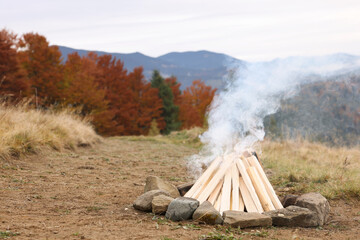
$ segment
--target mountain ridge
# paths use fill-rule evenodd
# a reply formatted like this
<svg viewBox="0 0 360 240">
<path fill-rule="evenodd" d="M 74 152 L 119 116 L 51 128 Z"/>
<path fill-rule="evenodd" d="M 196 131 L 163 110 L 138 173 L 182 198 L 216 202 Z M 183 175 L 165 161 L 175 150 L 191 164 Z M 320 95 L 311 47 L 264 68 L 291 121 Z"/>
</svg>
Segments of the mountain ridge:
<svg viewBox="0 0 360 240">
<path fill-rule="evenodd" d="M 146 79 L 150 79 L 154 69 L 159 70 L 164 77 L 175 76 L 181 84 L 181 88 L 184 89 L 192 84 L 192 80 L 201 79 L 207 84 L 219 89 L 222 88 L 222 79 L 227 73 L 227 62 L 235 62 L 239 64 L 246 64 L 246 62 L 222 53 L 217 53 L 205 50 L 180 52 L 172 52 L 156 57 L 151 57 L 139 52 L 129 53 L 119 53 L 99 51 L 91 51 L 82 49 L 78 49 L 57 45 L 63 57 L 63 61 L 66 61 L 68 53 L 77 52 L 80 56 L 84 56 L 89 52 L 94 52 L 99 55 L 109 54 L 124 62 L 124 66 L 130 71 L 139 66 L 143 66 Z"/>
<path fill-rule="evenodd" d="M 122 53 L 99 51 L 93 51 L 81 49 L 77 49 L 64 46 L 57 45 L 63 57 L 63 61 L 66 61 L 68 53 L 76 52 L 81 56 L 85 55 L 89 52 L 94 52 L 100 55 L 109 54 L 121 60 L 128 71 L 132 71 L 135 67 L 142 66 L 144 69 L 144 76 L 148 81 L 151 77 L 153 70 L 159 70 L 163 77 L 176 76 L 181 85 L 181 90 L 191 85 L 192 81 L 199 79 L 203 80 L 206 84 L 218 89 L 222 89 L 224 86 L 223 78 L 228 75 L 228 71 L 230 65 L 245 66 L 251 63 L 222 53 L 212 52 L 207 50 L 176 52 L 171 52 L 155 57 L 148 56 L 140 52 L 126 53 Z M 269 61 L 251 62 L 252 63 L 261 63 L 272 64 L 283 61 L 294 61 L 306 59 L 309 63 L 319 61 L 326 59 L 330 60 L 335 58 L 347 63 L 351 63 L 360 65 L 360 56 L 344 53 L 336 53 L 320 56 L 291 56 L 284 58 L 276 58 Z"/>
</svg>

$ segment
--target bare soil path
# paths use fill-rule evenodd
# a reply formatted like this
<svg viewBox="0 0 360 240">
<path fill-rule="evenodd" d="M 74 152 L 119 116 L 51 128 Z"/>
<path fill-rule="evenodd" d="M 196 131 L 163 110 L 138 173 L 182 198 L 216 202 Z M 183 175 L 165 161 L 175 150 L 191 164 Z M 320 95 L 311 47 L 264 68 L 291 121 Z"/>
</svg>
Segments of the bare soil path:
<svg viewBox="0 0 360 240">
<path fill-rule="evenodd" d="M 313 229 L 295 228 L 272 228 L 240 230 L 195 224 L 191 222 L 176 223 L 167 221 L 162 217 L 133 210 L 132 203 L 143 191 L 145 178 L 149 175 L 160 176 L 176 185 L 190 181 L 191 177 L 187 174 L 184 158 L 198 151 L 190 147 L 140 138 L 109 138 L 94 148 L 83 148 L 75 152 L 54 152 L 21 160 L 0 161 L 0 238 L 19 239 L 199 239 L 203 235 L 214 233 L 214 239 L 234 239 L 229 237 L 232 233 L 236 238 L 247 239 L 360 239 L 360 208 L 358 200 L 338 201 L 331 201 L 331 214 L 330 223 L 322 228 Z"/>
</svg>

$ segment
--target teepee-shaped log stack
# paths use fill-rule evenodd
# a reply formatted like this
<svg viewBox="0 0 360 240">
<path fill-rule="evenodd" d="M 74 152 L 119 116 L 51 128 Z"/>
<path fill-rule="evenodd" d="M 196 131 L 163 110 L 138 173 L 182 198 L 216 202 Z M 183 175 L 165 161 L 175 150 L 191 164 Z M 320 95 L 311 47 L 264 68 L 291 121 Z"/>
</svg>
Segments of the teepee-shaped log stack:
<svg viewBox="0 0 360 240">
<path fill-rule="evenodd" d="M 227 210 L 233 210 L 262 213 L 263 212 L 283 208 L 261 165 L 256 157 L 246 151 L 241 156 L 234 153 L 215 159 L 187 193 L 186 192 L 185 197 L 195 198 L 201 203 L 207 200 L 221 213 Z"/>
</svg>

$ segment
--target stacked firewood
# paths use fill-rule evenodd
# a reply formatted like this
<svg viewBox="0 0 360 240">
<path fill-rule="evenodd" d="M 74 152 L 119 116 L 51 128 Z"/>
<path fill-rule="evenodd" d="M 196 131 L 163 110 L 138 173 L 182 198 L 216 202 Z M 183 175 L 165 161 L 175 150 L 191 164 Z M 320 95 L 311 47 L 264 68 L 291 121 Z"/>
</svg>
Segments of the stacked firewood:
<svg viewBox="0 0 360 240">
<path fill-rule="evenodd" d="M 241 154 L 232 153 L 218 158 L 213 161 L 207 169 L 195 183 L 191 189 L 185 195 L 185 197 L 196 198 L 200 203 L 208 201 L 221 213 L 227 210 L 232 210 L 263 213 L 262 212 L 283 208 L 257 157 L 248 151 L 246 151 Z"/>
</svg>

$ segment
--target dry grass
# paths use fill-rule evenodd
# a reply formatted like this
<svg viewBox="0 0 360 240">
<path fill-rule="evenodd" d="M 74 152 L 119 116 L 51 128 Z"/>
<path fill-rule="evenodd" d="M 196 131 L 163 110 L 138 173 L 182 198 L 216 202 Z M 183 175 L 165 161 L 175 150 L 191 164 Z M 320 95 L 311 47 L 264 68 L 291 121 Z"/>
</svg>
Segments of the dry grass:
<svg viewBox="0 0 360 240">
<path fill-rule="evenodd" d="M 127 136 L 117 137 L 124 140 L 133 141 L 155 142 L 161 144 L 174 144 L 187 146 L 193 148 L 201 148 L 202 144 L 199 139 L 199 135 L 203 133 L 204 129 L 197 127 L 193 128 L 179 131 L 174 131 L 167 135 L 145 136 Z"/>
<path fill-rule="evenodd" d="M 265 167 L 273 171 L 271 178 L 273 183 L 277 186 L 291 192 L 300 193 L 314 191 L 318 191 L 329 199 L 342 198 L 360 197 L 360 147 L 348 148 L 343 147 L 339 148 L 332 148 L 316 143 L 312 143 L 305 141 L 297 141 L 275 142 L 266 141 L 262 143 L 262 160 Z"/>
<path fill-rule="evenodd" d="M 4 104 L 0 104 L 0 158 L 18 157 L 32 153 L 38 153 L 45 149 L 50 148 L 58 150 L 65 149 L 74 149 L 79 146 L 88 146 L 97 142 L 101 139 L 95 132 L 87 119 L 82 119 L 68 110 L 64 110 L 59 112 L 43 111 L 31 109 L 24 104 L 13 106 L 7 106 Z"/>
</svg>

